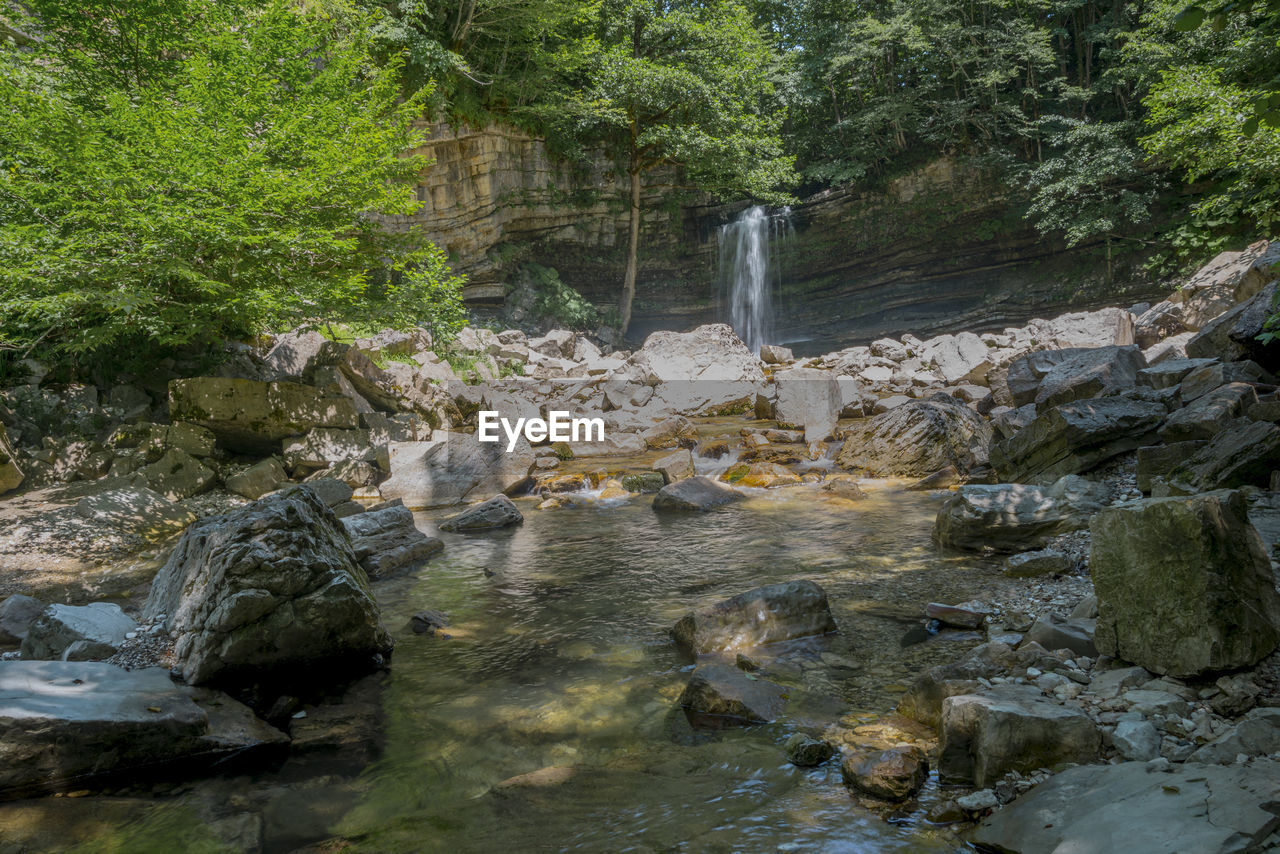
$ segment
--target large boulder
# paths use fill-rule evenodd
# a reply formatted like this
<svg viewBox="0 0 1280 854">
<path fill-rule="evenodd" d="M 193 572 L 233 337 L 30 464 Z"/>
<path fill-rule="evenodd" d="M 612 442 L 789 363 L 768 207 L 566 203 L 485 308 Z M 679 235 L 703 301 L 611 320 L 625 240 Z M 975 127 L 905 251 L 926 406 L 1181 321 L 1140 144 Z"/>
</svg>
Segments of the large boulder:
<svg viewBox="0 0 1280 854">
<path fill-rule="evenodd" d="M 689 415 L 744 411 L 753 407 L 757 390 L 763 387 L 764 375 L 760 362 L 726 324 L 710 324 L 686 333 L 661 331 L 650 334 L 641 349 L 632 354 L 626 365 L 638 371 L 646 384 L 654 387 L 653 397 L 648 405 L 653 409 Z"/>
<path fill-rule="evenodd" d="M 1100 609 L 1094 641 L 1101 652 L 1133 662 L 1152 671 L 1181 678 L 1252 665 L 1268 655 L 1280 642 L 1280 600 L 1264 543 L 1248 520 L 1246 499 L 1238 492 L 1221 491 L 1185 498 L 1154 498 L 1106 509 L 1093 519 L 1090 565 Z"/>
<path fill-rule="evenodd" d="M 1032 320 L 1026 328 L 1038 346 L 1047 349 L 1090 348 L 1113 346 L 1127 346 L 1135 343 L 1134 332 L 1134 317 L 1128 310 L 1119 308 L 1106 308 L 1095 311 L 1065 314 L 1050 320 Z"/>
<path fill-rule="evenodd" d="M 175 421 L 187 421 L 211 430 L 223 446 L 234 451 L 252 454 L 278 451 L 280 439 L 304 434 L 317 427 L 355 428 L 359 426 L 359 418 L 351 399 L 338 395 L 325 395 L 313 387 L 289 382 L 260 382 L 251 380 L 213 377 L 172 380 L 169 385 L 170 417 Z"/>
<path fill-rule="evenodd" d="M 1051 407 L 1085 398 L 1099 397 L 1133 387 L 1136 383 L 1137 373 L 1148 366 L 1143 354 L 1136 346 L 1106 347 L 1079 351 L 1050 369 L 1040 382 L 1034 401 L 1038 410 L 1042 411 Z"/>
<path fill-rule="evenodd" d="M 1193 763 L 1172 766 L 1167 773 L 1152 773 L 1144 762 L 1128 762 L 1116 765 L 1082 765 L 1057 774 L 984 820 L 973 833 L 971 840 L 985 850 L 1015 854 L 1124 852 L 1128 854 L 1168 854 L 1173 851 L 1200 854 L 1236 854 L 1268 850 L 1278 823 L 1274 807 L 1280 786 L 1280 762 L 1264 761 L 1227 767 Z"/>
<path fill-rule="evenodd" d="M 416 528 L 412 512 L 405 507 L 396 505 L 344 518 L 342 524 L 351 539 L 351 544 L 356 558 L 370 578 L 385 578 L 400 570 L 419 564 L 443 550 L 444 546 L 441 540 L 424 534 Z"/>
<path fill-rule="evenodd" d="M 978 335 L 967 331 L 954 335 L 943 335 L 925 342 L 920 354 L 922 361 L 933 366 L 947 384 L 968 383 L 985 384 L 986 376 L 992 365 L 990 350 Z"/>
<path fill-rule="evenodd" d="M 1076 401 L 1051 408 L 1005 441 L 996 443 L 991 450 L 991 462 L 1002 480 L 1021 483 L 1050 483 L 1065 475 L 1082 473 L 1116 456 L 1152 442 L 1146 441 L 1165 418 L 1167 409 L 1161 404 L 1116 396 L 1090 400 Z"/>
<path fill-rule="evenodd" d="M 150 620 L 166 614 L 171 632 L 176 638 L 175 661 L 187 682 L 244 685 L 277 675 L 298 679 L 330 675 L 336 670 L 373 666 L 374 657 L 390 652 L 391 640 L 381 623 L 378 608 L 342 523 L 308 485 L 292 487 L 221 516 L 205 518 L 188 528 L 154 581 L 144 612 Z"/>
<path fill-rule="evenodd" d="M 697 717 L 704 716 L 715 718 L 719 724 L 755 724 L 772 722 L 781 715 L 786 695 L 785 689 L 774 683 L 748 675 L 738 668 L 721 664 L 709 664 L 698 668 L 693 672 L 678 701 L 680 706 Z"/>
<path fill-rule="evenodd" d="M 276 336 L 275 342 L 262 359 L 276 379 L 306 382 L 311 380 L 315 369 L 320 362 L 322 354 L 326 349 L 327 340 L 318 332 L 311 330 L 297 330 Z"/>
<path fill-rule="evenodd" d="M 937 394 L 925 400 L 914 400 L 875 416 L 847 437 L 836 458 L 836 464 L 847 470 L 861 469 L 876 477 L 922 477 L 951 465 L 963 473 L 986 461 L 986 450 L 992 438 L 991 426 L 968 406 L 945 394 Z"/>
<path fill-rule="evenodd" d="M 256 718 L 246 706 L 219 692 L 180 685 L 162 667 L 128 671 L 111 664 L 96 662 L 1 661 L 0 670 L 0 790 L 8 794 L 27 794 L 101 776 L 133 772 L 152 776 L 158 766 L 170 763 L 194 763 L 209 766 L 257 750 L 283 747 L 289 741 L 284 735 Z"/>
<path fill-rule="evenodd" d="M 840 387 L 831 373 L 811 368 L 793 368 L 773 375 L 777 390 L 774 414 L 775 420 L 783 427 L 791 427 L 804 430 L 805 442 L 823 442 L 834 434 L 843 405 Z"/>
<path fill-rule="evenodd" d="M 499 493 L 509 493 L 525 483 L 534 461 L 534 453 L 526 440 L 520 438 L 514 450 L 508 453 L 505 442 L 480 442 L 474 434 L 447 433 L 439 430 L 428 442 L 393 442 L 389 447 L 390 478 L 381 485 L 380 492 L 385 500 L 400 499 L 411 511 L 452 505 Z"/>
<path fill-rule="evenodd" d="M 0 495 L 15 489 L 22 483 L 24 476 L 15 459 L 13 450 L 3 425 L 0 425 Z"/>
<path fill-rule="evenodd" d="M 949 496 L 936 517 L 933 533 L 934 541 L 945 547 L 979 551 L 988 548 L 1001 552 L 1018 552 L 1041 547 L 1057 535 L 1087 527 L 1092 516 L 1103 508 L 1109 499 L 1107 486 L 1069 474 L 1048 487 L 1021 484 L 973 485 L 962 486 Z"/>
<path fill-rule="evenodd" d="M 1167 477 L 1168 481 L 1183 484 L 1191 491 L 1205 491 L 1250 485 L 1267 486 L 1270 482 L 1271 472 L 1280 468 L 1280 427 L 1271 422 L 1257 421 L 1250 423 L 1239 422 L 1220 432 L 1211 440 L 1173 467 Z"/>
<path fill-rule="evenodd" d="M 137 629 L 137 624 L 114 603 L 96 602 L 83 606 L 56 604 L 48 606 L 30 626 L 21 646 L 21 658 L 31 660 L 55 660 L 63 658 L 74 647 L 78 658 L 107 658 L 125 641 L 126 634 Z"/>
<path fill-rule="evenodd" d="M 835 631 L 837 627 L 830 611 L 826 591 L 808 579 L 768 585 L 750 590 L 706 608 L 689 613 L 676 623 L 671 632 L 677 644 L 695 654 L 740 649 L 803 637 L 820 635 Z"/>
<path fill-rule="evenodd" d="M 1216 389 L 1198 398 L 1194 402 L 1171 414 L 1158 432 L 1165 443 L 1210 439 L 1227 429 L 1245 425 L 1239 422 L 1251 406 L 1257 404 L 1257 397 L 1253 387 L 1244 383 L 1232 383 Z"/>
<path fill-rule="evenodd" d="M 1097 758 L 1101 745 L 1101 736 L 1093 721 L 1079 709 L 1059 705 L 1046 697 L 1035 687 L 1022 685 L 999 685 L 983 693 L 948 697 L 943 703 L 938 773 L 944 781 L 973 784 L 980 789 L 992 784 L 1011 771 L 1028 772 L 1066 762 L 1086 763 Z"/>
<path fill-rule="evenodd" d="M 695 476 L 669 483 L 658 492 L 653 501 L 653 510 L 663 512 L 696 512 L 710 510 L 741 499 L 742 495 L 733 489 L 723 486 L 704 476 Z"/>
<path fill-rule="evenodd" d="M 1065 349 L 1033 351 L 1012 361 L 1006 369 L 1003 382 L 1009 394 L 1008 406 L 1021 407 L 1034 403 L 1041 383 L 1048 374 L 1059 365 L 1087 353 L 1094 352 L 1096 348 L 1070 348 Z"/>
<path fill-rule="evenodd" d="M 451 532 L 464 532 L 495 529 L 522 523 L 524 517 L 516 505 L 504 495 L 497 495 L 470 508 L 442 523 L 439 529 Z"/>
</svg>

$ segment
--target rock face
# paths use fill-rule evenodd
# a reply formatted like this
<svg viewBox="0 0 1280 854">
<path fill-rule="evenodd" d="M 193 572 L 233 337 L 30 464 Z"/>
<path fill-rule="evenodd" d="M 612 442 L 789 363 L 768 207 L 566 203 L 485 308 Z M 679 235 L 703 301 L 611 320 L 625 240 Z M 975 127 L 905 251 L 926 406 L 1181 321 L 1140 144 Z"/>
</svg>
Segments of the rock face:
<svg viewBox="0 0 1280 854">
<path fill-rule="evenodd" d="M 836 458 L 836 465 L 848 470 L 861 469 L 876 477 L 906 476 L 922 477 L 950 465 L 963 473 L 985 461 L 987 447 L 991 440 L 991 428 L 976 412 L 950 396 L 939 394 L 925 400 L 914 400 L 871 418 L 858 432 L 848 437 Z"/>
<path fill-rule="evenodd" d="M 841 769 L 844 782 L 859 791 L 877 798 L 894 801 L 906 800 L 922 788 L 928 777 L 929 768 L 926 754 L 919 747 L 904 744 L 878 751 L 850 756 L 843 761 Z"/>
<path fill-rule="evenodd" d="M 176 637 L 175 659 L 189 683 L 246 684 L 279 672 L 302 678 L 311 667 L 328 674 L 338 667 L 371 667 L 375 655 L 388 653 L 392 645 L 344 527 L 307 485 L 290 488 L 222 516 L 205 518 L 187 529 L 154 583 L 144 611 L 149 618 L 167 614 L 172 634 Z"/>
<path fill-rule="evenodd" d="M 1155 672 L 1182 678 L 1255 664 L 1280 644 L 1280 601 L 1263 541 L 1248 520 L 1247 503 L 1240 493 L 1222 491 L 1185 498 L 1149 499 L 1103 510 L 1093 521 L 1090 565 L 1100 609 L 1095 640 L 1099 651 L 1133 662 Z"/>
<path fill-rule="evenodd" d="M 219 692 L 177 685 L 161 667 L 130 671 L 100 662 L 0 661 L 0 790 L 21 793 L 89 777 L 138 769 L 152 770 L 159 763 L 189 761 L 209 764 L 248 751 L 287 744 L 286 736 L 254 717 L 248 708 Z"/>
<path fill-rule="evenodd" d="M 1118 397 L 1076 401 L 1051 408 L 1007 440 L 993 445 L 990 460 L 1002 480 L 1021 483 L 1048 483 L 1068 474 L 1082 473 L 1118 455 L 1151 443 L 1143 440 L 1164 421 L 1166 410 L 1161 404 Z"/>
<path fill-rule="evenodd" d="M 1124 852 L 1128 854 L 1167 854 L 1174 851 L 1219 854 L 1260 851 L 1277 824 L 1274 806 L 1280 786 L 1280 762 L 1263 761 L 1244 766 L 1226 767 L 1191 763 L 1173 766 L 1170 773 L 1151 773 L 1141 762 L 1073 767 L 1038 785 L 1015 802 L 985 819 L 973 833 L 972 841 L 987 850 L 1023 854 L 1046 852 Z"/>
<path fill-rule="evenodd" d="M 733 490 L 719 485 L 711 479 L 701 476 L 696 476 L 677 481 L 666 485 L 655 496 L 653 506 L 654 511 L 671 512 L 688 512 L 705 511 L 742 499 L 741 495 Z"/>
<path fill-rule="evenodd" d="M 520 511 L 512 501 L 504 495 L 498 495 L 472 507 L 440 524 L 440 530 L 452 532 L 462 532 L 495 529 L 522 523 L 524 518 Z"/>
<path fill-rule="evenodd" d="M 830 372 L 807 368 L 795 368 L 774 374 L 777 391 L 774 416 L 779 426 L 803 429 L 805 442 L 823 442 L 834 434 L 843 405 L 841 391 L 834 377 Z"/>
<path fill-rule="evenodd" d="M 509 492 L 524 483 L 534 462 L 534 454 L 527 442 L 521 439 L 511 454 L 506 452 L 504 443 L 479 442 L 474 435 L 442 432 L 433 435 L 432 441 L 391 443 L 390 448 L 391 477 L 379 487 L 383 498 L 389 500 L 400 499 L 411 511 L 452 505 L 483 496 Z"/>
<path fill-rule="evenodd" d="M 1003 552 L 1017 552 L 1040 547 L 1057 535 L 1086 527 L 1092 515 L 1102 509 L 1110 495 L 1105 486 L 1075 475 L 1067 475 L 1048 488 L 1019 484 L 973 485 L 962 486 L 945 501 L 936 518 L 933 534 L 935 542 L 944 547 L 972 550 L 988 548 Z"/>
<path fill-rule="evenodd" d="M 696 668 L 679 699 L 679 705 L 691 713 L 719 718 L 721 723 L 736 724 L 767 723 L 777 719 L 782 713 L 785 691 L 780 685 L 761 679 L 750 679 L 743 671 L 729 665 L 711 664 Z"/>
<path fill-rule="evenodd" d="M 109 657 L 124 642 L 126 633 L 135 630 L 138 624 L 113 603 L 98 602 L 83 606 L 56 604 L 48 606 L 32 624 L 22 643 L 21 653 L 24 660 L 57 660 L 68 654 L 74 646 L 77 659 Z"/>
<path fill-rule="evenodd" d="M 352 429 L 359 427 L 358 415 L 352 401 L 341 395 L 325 395 L 313 387 L 288 382 L 259 382 L 250 380 L 213 377 L 174 380 L 170 384 L 170 417 L 176 421 L 189 421 L 211 430 L 225 447 L 236 452 L 258 453 L 278 451 L 280 439 L 304 434 L 318 426 Z"/>
<path fill-rule="evenodd" d="M 350 536 L 355 557 L 370 578 L 384 578 L 398 571 L 422 562 L 443 550 L 444 546 L 440 540 L 423 534 L 415 526 L 412 512 L 402 506 L 393 506 L 379 510 L 357 514 L 342 520 L 342 525 Z"/>
<path fill-rule="evenodd" d="M 826 592 L 812 581 L 801 580 L 768 585 L 742 593 L 709 607 L 687 614 L 671 630 L 676 643 L 697 655 L 715 651 L 741 649 L 769 643 L 829 633 L 837 628 L 830 611 Z"/>
<path fill-rule="evenodd" d="M 1078 709 L 1057 705 L 1031 686 L 1000 685 L 982 694 L 951 696 L 943 702 L 939 773 L 945 781 L 971 783 L 980 788 L 988 786 L 1010 771 L 1028 772 L 1062 762 L 1087 762 L 1097 758 L 1101 743 L 1100 735 L 1092 720 Z"/>
<path fill-rule="evenodd" d="M 22 482 L 24 477 L 23 473 L 15 461 L 13 451 L 3 425 L 0 425 L 0 495 L 17 488 Z"/>
</svg>

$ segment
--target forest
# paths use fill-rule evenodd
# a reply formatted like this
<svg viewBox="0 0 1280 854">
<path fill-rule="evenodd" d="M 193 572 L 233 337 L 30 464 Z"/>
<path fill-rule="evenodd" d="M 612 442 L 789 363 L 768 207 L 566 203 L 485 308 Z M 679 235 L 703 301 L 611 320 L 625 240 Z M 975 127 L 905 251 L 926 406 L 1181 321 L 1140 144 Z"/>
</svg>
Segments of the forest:
<svg viewBox="0 0 1280 854">
<path fill-rule="evenodd" d="M 946 153 L 991 171 L 1044 237 L 1072 244 L 1100 237 L 1152 246 L 1150 264 L 1165 276 L 1202 261 L 1233 239 L 1272 232 L 1280 212 L 1280 30 L 1275 3 L 1188 6 L 1186 0 L 796 0 L 451 0 L 252 2 L 241 0 L 98 0 L 74 5 L 33 0 L 7 4 L 0 20 L 0 318 L 0 347 L 7 364 L 30 355 L 73 362 L 290 328 L 305 318 L 323 317 L 372 327 L 426 325 L 446 335 L 467 319 L 444 253 L 407 235 L 389 235 L 370 214 L 410 213 L 417 205 L 408 181 L 424 164 L 403 154 L 421 137 L 423 119 L 510 124 L 546 138 L 556 155 L 571 161 L 603 152 L 627 179 L 632 234 L 616 324 L 626 330 L 634 289 L 642 188 L 657 170 L 675 170 L 679 189 L 778 204 L 832 185 L 874 186 Z"/>
</svg>

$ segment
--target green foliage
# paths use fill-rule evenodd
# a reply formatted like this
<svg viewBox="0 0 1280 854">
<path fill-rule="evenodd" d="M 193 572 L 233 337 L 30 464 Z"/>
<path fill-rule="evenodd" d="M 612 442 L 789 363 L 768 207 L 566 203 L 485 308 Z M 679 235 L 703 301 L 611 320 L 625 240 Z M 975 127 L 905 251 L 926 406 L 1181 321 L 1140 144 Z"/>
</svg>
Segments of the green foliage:
<svg viewBox="0 0 1280 854">
<path fill-rule="evenodd" d="M 425 164 L 400 154 L 415 143 L 420 97 L 402 98 L 399 62 L 374 63 L 371 17 L 359 15 L 330 16 L 303 12 L 280 0 L 258 9 L 188 0 L 150 0 L 150 4 L 98 4 L 99 20 L 47 0 L 32 3 L 36 27 L 48 19 L 50 36 L 38 49 L 0 45 L 0 296 L 0 348 L 86 362 L 114 354 L 180 346 L 292 326 L 307 317 L 455 325 L 457 281 L 436 248 L 415 248 L 412 235 L 394 235 L 368 213 L 408 214 L 419 206 L 406 182 Z M 376 269 L 390 269 L 395 286 L 379 284 Z"/>
<path fill-rule="evenodd" d="M 1027 186 L 1033 197 L 1027 213 L 1042 234 L 1062 233 L 1069 245 L 1073 246 L 1099 236 L 1111 237 L 1145 220 L 1155 192 L 1143 185 L 1142 155 L 1128 140 L 1132 134 L 1124 124 L 1067 120 L 1065 129 L 1047 139 L 1047 144 L 1056 153 L 1033 167 L 1027 177 Z"/>
<path fill-rule="evenodd" d="M 577 291 L 562 281 L 555 269 L 528 262 L 524 267 L 534 292 L 533 312 L 537 320 L 547 322 L 557 327 L 573 329 L 596 330 L 601 322 L 600 312 Z"/>
</svg>

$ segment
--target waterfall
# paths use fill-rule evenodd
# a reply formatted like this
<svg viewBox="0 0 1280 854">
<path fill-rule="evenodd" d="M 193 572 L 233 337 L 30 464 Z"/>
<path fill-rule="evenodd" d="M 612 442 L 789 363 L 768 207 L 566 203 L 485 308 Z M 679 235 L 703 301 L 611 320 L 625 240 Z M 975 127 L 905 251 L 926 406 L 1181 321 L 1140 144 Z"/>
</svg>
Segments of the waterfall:
<svg viewBox="0 0 1280 854">
<path fill-rule="evenodd" d="M 781 280 L 778 259 L 783 242 L 791 232 L 790 209 L 785 207 L 773 213 L 759 205 L 743 211 L 736 220 L 721 227 L 718 232 L 718 274 L 720 313 L 728 319 L 735 331 L 753 353 L 759 354 L 761 345 L 774 342 L 774 292 L 780 288 Z"/>
</svg>

